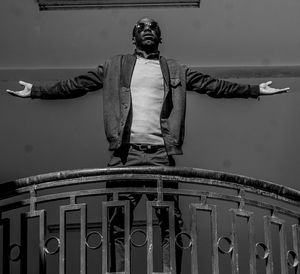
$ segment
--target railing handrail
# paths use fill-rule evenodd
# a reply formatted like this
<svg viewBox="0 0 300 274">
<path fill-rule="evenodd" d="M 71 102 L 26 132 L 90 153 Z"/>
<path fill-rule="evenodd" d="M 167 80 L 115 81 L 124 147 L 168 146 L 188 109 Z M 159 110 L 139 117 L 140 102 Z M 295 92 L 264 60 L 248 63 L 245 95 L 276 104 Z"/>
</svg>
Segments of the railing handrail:
<svg viewBox="0 0 300 274">
<path fill-rule="evenodd" d="M 86 169 L 68 170 L 37 175 L 10 181 L 0 184 L 0 197 L 5 198 L 8 194 L 13 192 L 20 188 L 43 184 L 44 183 L 72 179 L 81 178 L 81 183 L 84 183 L 85 179 L 95 176 L 102 176 L 124 174 L 146 174 L 167 176 L 215 180 L 223 182 L 226 184 L 233 184 L 257 189 L 271 193 L 300 203 L 300 191 L 292 188 L 266 181 L 249 177 L 228 173 L 203 169 L 183 167 L 158 167 L 148 166 L 146 167 L 137 167 L 115 168 L 102 168 Z"/>
</svg>

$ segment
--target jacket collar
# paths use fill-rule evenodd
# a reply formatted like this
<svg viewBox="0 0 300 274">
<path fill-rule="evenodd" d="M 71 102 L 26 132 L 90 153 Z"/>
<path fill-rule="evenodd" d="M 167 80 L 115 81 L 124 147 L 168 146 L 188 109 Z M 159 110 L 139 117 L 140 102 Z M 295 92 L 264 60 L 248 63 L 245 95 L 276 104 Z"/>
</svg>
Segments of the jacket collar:
<svg viewBox="0 0 300 274">
<path fill-rule="evenodd" d="M 158 60 L 160 56 L 160 51 L 156 51 L 152 53 L 148 54 L 143 51 L 140 50 L 136 48 L 134 54 L 137 56 L 139 56 L 146 59 L 153 59 Z"/>
<path fill-rule="evenodd" d="M 137 53 L 133 55 L 129 54 L 123 56 L 122 66 L 121 81 L 122 86 L 124 86 L 130 88 L 131 80 L 133 71 L 135 66 Z M 169 69 L 166 58 L 163 57 L 163 56 L 159 56 L 158 55 L 159 59 L 164 80 L 164 81 L 168 88 L 169 90 L 170 80 L 170 76 Z"/>
</svg>

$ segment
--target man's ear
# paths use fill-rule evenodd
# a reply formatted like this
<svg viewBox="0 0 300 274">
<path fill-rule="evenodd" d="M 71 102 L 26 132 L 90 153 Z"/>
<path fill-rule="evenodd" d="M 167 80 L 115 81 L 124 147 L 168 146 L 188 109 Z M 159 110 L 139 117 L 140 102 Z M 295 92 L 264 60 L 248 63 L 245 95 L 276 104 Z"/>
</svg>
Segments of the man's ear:
<svg viewBox="0 0 300 274">
<path fill-rule="evenodd" d="M 136 42 L 136 38 L 134 37 L 132 37 L 132 42 L 135 46 Z"/>
</svg>

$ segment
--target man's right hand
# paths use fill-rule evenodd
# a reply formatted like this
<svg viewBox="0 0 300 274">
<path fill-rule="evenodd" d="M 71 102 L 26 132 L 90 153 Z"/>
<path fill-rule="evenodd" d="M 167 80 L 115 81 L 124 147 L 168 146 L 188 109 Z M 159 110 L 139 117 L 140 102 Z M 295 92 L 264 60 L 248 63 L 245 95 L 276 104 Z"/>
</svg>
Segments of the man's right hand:
<svg viewBox="0 0 300 274">
<path fill-rule="evenodd" d="M 24 89 L 19 91 L 14 91 L 7 89 L 6 91 L 12 95 L 24 98 L 27 98 L 31 96 L 31 91 L 33 84 L 22 81 L 19 81 L 19 84 L 24 86 Z"/>
</svg>

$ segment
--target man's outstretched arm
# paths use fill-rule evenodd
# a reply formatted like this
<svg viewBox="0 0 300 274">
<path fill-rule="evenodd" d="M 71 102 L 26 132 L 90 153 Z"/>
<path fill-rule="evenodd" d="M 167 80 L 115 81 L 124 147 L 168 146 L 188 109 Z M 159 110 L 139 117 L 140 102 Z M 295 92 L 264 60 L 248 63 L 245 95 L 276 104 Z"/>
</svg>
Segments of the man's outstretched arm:
<svg viewBox="0 0 300 274">
<path fill-rule="evenodd" d="M 16 91 L 10 90 L 6 90 L 9 94 L 23 98 L 29 98 L 52 99 L 61 99 L 78 97 L 84 95 L 88 92 L 97 90 L 103 87 L 103 67 L 99 66 L 97 70 L 88 72 L 88 73 L 64 81 L 60 81 L 53 85 L 49 86 L 40 86 L 29 83 L 23 81 L 19 81 L 19 84 L 23 85 L 24 89 Z"/>
<path fill-rule="evenodd" d="M 287 87 L 279 89 L 271 87 L 272 82 L 270 81 L 256 85 L 239 84 L 228 81 L 216 79 L 208 75 L 203 74 L 197 71 L 191 69 L 187 69 L 186 77 L 187 83 L 187 89 L 195 91 L 204 94 L 206 94 L 212 97 L 217 98 L 258 98 L 259 96 L 279 94 L 288 92 L 291 89 Z"/>
</svg>

